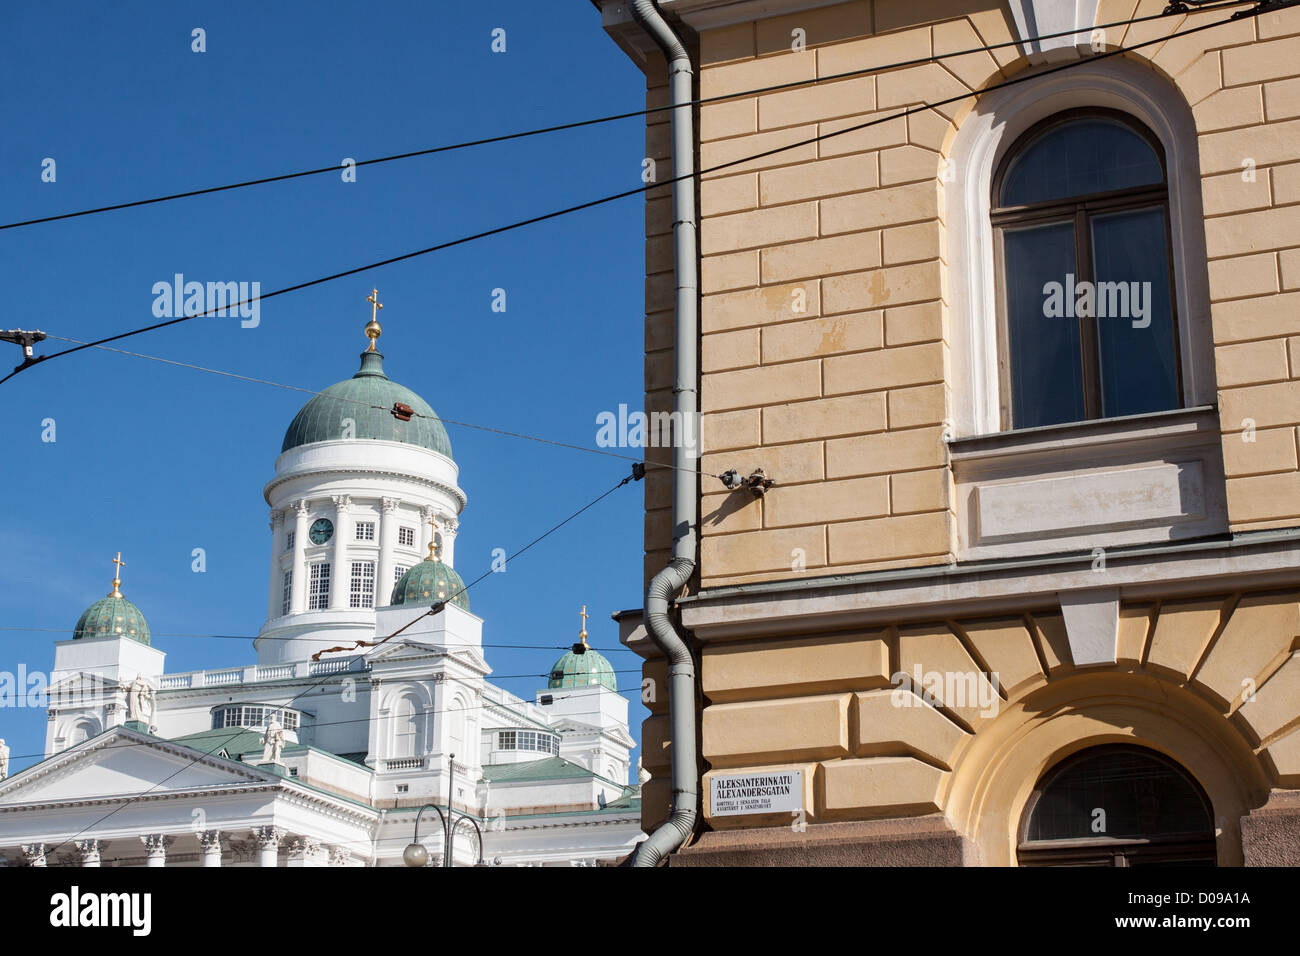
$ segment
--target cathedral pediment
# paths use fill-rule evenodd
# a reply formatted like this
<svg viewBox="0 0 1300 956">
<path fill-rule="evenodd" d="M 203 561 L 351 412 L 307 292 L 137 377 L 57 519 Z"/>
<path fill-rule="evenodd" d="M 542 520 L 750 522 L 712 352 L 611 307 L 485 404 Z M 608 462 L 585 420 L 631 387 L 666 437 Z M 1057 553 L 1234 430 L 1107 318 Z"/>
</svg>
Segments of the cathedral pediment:
<svg viewBox="0 0 1300 956">
<path fill-rule="evenodd" d="M 0 782 L 0 811 L 18 805 L 60 803 L 83 800 L 91 795 L 98 799 L 147 793 L 153 796 L 279 782 L 277 775 L 238 764 L 177 744 L 118 727 L 64 751 Z"/>
</svg>

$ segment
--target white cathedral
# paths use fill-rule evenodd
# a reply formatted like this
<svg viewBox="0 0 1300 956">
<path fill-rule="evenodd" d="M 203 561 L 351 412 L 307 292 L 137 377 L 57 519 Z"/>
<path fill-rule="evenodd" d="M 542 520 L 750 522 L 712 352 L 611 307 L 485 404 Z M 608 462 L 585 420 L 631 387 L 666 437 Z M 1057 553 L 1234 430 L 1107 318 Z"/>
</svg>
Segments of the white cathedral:
<svg viewBox="0 0 1300 956">
<path fill-rule="evenodd" d="M 111 592 L 83 612 L 70 639 L 55 643 L 44 760 L 0 781 L 0 866 L 154 866 L 607 865 L 624 858 L 641 838 L 639 787 L 628 783 L 634 744 L 612 666 L 586 642 L 585 611 L 579 641 L 555 663 L 546 686 L 529 702 L 491 683 L 482 643 L 482 619 L 474 615 L 453 561 L 458 518 L 466 503 L 444 426 L 421 396 L 389 379 L 378 352 L 377 293 L 373 293 L 368 345 L 356 374 L 312 397 L 291 422 L 264 494 L 271 509 L 268 618 L 254 642 L 255 665 L 168 674 L 143 612 L 122 594 L 120 553 Z M 450 863 L 445 858 L 448 822 L 452 833 Z"/>
</svg>

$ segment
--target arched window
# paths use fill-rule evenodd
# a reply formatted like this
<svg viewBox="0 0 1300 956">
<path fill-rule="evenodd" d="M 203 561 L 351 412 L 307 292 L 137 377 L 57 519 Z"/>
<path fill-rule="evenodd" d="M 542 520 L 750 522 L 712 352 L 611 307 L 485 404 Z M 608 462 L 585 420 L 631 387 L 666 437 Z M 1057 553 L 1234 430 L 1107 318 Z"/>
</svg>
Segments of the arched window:
<svg viewBox="0 0 1300 956">
<path fill-rule="evenodd" d="M 1183 400 L 1170 244 L 1168 179 L 1163 151 L 1155 136 L 1125 113 L 1113 110 L 1081 109 L 1060 113 L 1026 131 L 1007 153 L 993 179 L 990 217 L 995 231 L 1000 313 L 999 344 L 1003 428 L 1023 428 L 1181 408 Z"/>
<path fill-rule="evenodd" d="M 1019 831 L 1018 861 L 1021 866 L 1129 866 L 1152 865 L 1215 866 L 1216 860 L 1215 830 L 1210 802 L 1197 782 L 1176 763 L 1155 752 L 1132 746 L 1103 746 L 1082 751 L 1059 764 L 1042 778 L 1024 810 Z"/>
<path fill-rule="evenodd" d="M 396 758 L 422 756 L 423 750 L 421 728 L 422 710 L 414 699 L 408 696 L 404 696 L 398 699 L 393 711 L 394 738 L 392 756 Z"/>
</svg>

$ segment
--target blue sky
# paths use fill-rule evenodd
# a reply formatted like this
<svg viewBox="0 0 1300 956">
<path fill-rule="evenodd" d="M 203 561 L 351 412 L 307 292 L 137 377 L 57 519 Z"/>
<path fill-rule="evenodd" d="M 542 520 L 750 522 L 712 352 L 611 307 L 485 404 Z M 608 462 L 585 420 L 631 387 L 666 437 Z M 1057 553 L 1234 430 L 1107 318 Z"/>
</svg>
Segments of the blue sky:
<svg viewBox="0 0 1300 956">
<path fill-rule="evenodd" d="M 585 2 L 401 2 L 161 3 L 4 4 L 0 12 L 0 217 L 5 222 L 642 108 L 644 77 L 601 30 L 597 11 Z M 122 590 L 144 611 L 154 632 L 254 635 L 265 619 L 269 530 L 262 489 L 302 394 L 89 349 L 29 370 L 0 387 L 0 489 L 7 517 L 0 529 L 0 627 L 61 628 L 66 632 L 0 630 L 0 671 L 47 670 L 82 610 L 108 590 L 116 550 L 127 560 Z M 642 202 L 631 199 L 267 301 L 255 329 L 232 319 L 202 319 L 117 343 L 122 348 L 319 390 L 355 372 L 371 286 L 380 288 L 387 372 L 448 417 L 594 447 L 599 412 L 642 405 L 643 261 Z M 260 282 L 263 292 L 640 185 L 643 127 L 635 120 L 359 169 L 354 184 L 332 174 L 0 233 L 0 275 L 8 289 L 0 325 L 85 340 L 152 323 L 153 284 L 173 278 Z M 632 484 L 473 589 L 486 643 L 536 644 L 541 650 L 486 649 L 497 674 L 542 673 L 575 637 L 582 603 L 592 607 L 592 644 L 618 646 L 611 611 L 641 605 L 642 486 Z M 493 548 L 513 551 L 620 479 L 628 469 L 618 460 L 447 426 L 470 505 L 462 515 L 455 565 L 468 581 L 489 567 Z M 252 642 L 157 636 L 170 672 L 254 661 Z M 19 770 L 44 746 L 45 711 L 5 708 L 0 723 Z M 634 654 L 610 653 L 616 670 L 637 670 Z M 501 681 L 528 698 L 539 680 Z M 206 53 L 190 50 L 195 27 L 206 30 Z M 207 551 L 206 573 L 190 570 L 196 547 Z M 491 52 L 493 29 L 506 30 L 506 52 Z M 18 348 L 4 345 L 0 368 L 18 364 Z M 506 289 L 506 313 L 490 309 L 495 288 Z M 56 160 L 56 182 L 40 181 L 46 157 Z M 42 442 L 42 421 L 55 419 L 56 442 Z M 631 692 L 634 734 L 645 712 Z M 619 673 L 621 689 L 635 690 L 637 674 Z"/>
</svg>

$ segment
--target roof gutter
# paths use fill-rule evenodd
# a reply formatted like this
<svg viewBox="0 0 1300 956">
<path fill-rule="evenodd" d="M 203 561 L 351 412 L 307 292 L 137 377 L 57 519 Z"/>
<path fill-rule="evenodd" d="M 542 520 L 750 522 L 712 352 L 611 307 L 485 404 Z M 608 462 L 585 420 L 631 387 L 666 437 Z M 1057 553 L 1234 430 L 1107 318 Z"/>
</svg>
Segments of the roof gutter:
<svg viewBox="0 0 1300 956">
<path fill-rule="evenodd" d="M 668 695 L 671 739 L 672 799 L 670 817 L 636 848 L 632 866 L 657 867 L 689 838 L 695 827 L 699 797 L 695 668 L 691 653 L 669 614 L 675 596 L 695 572 L 698 516 L 697 478 L 700 432 L 698 425 L 698 309 L 697 222 L 694 173 L 693 69 L 688 52 L 652 0 L 629 0 L 633 18 L 660 47 L 668 61 L 670 93 L 673 231 L 675 295 L 674 382 L 673 503 L 672 507 L 673 555 L 668 565 L 653 577 L 646 589 L 645 610 L 648 633 L 668 661 Z"/>
</svg>

